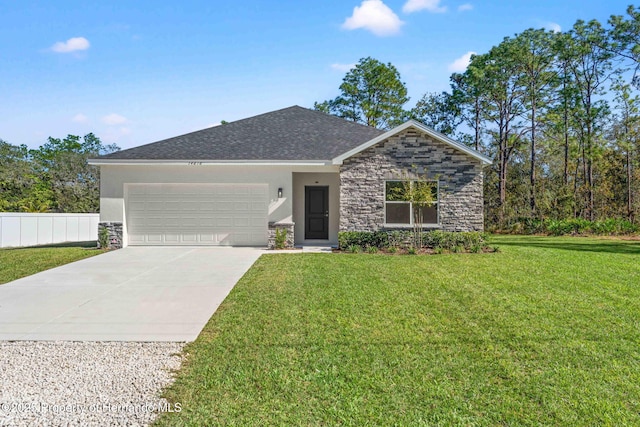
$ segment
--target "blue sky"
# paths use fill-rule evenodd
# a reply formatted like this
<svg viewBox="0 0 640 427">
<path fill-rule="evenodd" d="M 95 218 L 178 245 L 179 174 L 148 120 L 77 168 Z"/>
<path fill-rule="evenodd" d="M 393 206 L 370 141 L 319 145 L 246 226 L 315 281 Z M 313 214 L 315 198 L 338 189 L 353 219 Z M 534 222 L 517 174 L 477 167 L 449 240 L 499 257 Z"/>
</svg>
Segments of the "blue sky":
<svg viewBox="0 0 640 427">
<path fill-rule="evenodd" d="M 484 53 L 503 38 L 530 28 L 569 29 L 577 19 L 606 21 L 611 14 L 624 14 L 629 1 L 543 0 L 417 0 L 225 1 L 66 1 L 0 0 L 0 140 L 36 147 L 46 142 L 46 138 L 93 132 L 104 141 L 126 148 L 205 128 L 225 120 L 230 121 L 297 104 L 309 108 L 316 102 L 335 97 L 345 72 L 361 58 L 369 56 L 396 65 L 408 87 L 412 105 L 426 92 L 448 90 L 450 72 L 463 69 L 469 52 Z"/>
</svg>

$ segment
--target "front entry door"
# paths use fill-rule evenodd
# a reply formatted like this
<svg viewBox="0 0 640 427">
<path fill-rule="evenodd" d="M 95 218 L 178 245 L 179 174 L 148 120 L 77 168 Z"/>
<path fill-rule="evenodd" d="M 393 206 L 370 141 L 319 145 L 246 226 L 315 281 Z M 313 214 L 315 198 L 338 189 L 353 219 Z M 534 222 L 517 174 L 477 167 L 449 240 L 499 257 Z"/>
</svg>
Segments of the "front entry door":
<svg viewBox="0 0 640 427">
<path fill-rule="evenodd" d="M 328 239 L 328 223 L 329 217 L 328 194 L 328 187 L 324 186 L 305 186 L 305 239 Z"/>
</svg>

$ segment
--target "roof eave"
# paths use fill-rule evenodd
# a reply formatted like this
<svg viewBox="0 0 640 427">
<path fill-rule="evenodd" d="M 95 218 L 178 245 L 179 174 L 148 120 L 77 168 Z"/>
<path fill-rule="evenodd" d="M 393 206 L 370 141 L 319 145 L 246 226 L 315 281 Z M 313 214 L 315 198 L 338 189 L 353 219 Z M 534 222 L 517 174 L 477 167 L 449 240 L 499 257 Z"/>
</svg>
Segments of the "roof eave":
<svg viewBox="0 0 640 427">
<path fill-rule="evenodd" d="M 207 165 L 214 166 L 227 165 L 250 166 L 322 166 L 333 165 L 332 160 L 250 160 L 246 159 L 240 160 L 213 160 L 191 159 L 107 159 L 95 158 L 93 159 L 88 159 L 88 164 L 97 166 L 118 165 L 127 165 L 125 166 L 140 165 L 173 166 L 178 165 Z"/>
</svg>

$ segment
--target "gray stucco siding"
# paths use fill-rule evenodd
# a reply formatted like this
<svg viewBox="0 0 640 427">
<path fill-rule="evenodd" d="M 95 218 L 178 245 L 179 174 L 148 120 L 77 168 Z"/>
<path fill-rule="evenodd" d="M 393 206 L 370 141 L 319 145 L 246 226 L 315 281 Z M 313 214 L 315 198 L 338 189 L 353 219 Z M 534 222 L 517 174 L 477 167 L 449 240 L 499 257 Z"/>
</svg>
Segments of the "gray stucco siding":
<svg viewBox="0 0 640 427">
<path fill-rule="evenodd" d="M 340 231 L 354 231 L 377 230 L 384 228 L 384 181 L 392 179 L 398 179 L 409 174 L 419 174 L 438 181 L 439 189 L 439 228 L 449 231 L 468 231 L 483 230 L 483 174 L 481 161 L 451 146 L 412 129 L 408 129 L 344 160 L 340 168 Z"/>
</svg>

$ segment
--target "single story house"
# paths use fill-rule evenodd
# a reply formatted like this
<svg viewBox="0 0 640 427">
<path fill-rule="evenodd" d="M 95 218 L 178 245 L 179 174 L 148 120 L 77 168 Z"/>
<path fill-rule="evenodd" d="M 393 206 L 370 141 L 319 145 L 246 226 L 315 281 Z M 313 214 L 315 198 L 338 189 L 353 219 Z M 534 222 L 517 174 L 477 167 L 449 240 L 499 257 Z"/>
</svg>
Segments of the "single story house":
<svg viewBox="0 0 640 427">
<path fill-rule="evenodd" d="M 112 248 L 133 245 L 223 245 L 272 246 L 276 228 L 287 229 L 287 245 L 337 244 L 339 231 L 354 231 L 411 228 L 413 219 L 412 204 L 395 200 L 390 191 L 399 180 L 417 174 L 434 180 L 436 202 L 423 213 L 423 226 L 455 231 L 483 230 L 483 166 L 492 163 L 488 157 L 421 124 L 412 120 L 386 132 L 313 110 L 295 106 L 98 157 L 88 162 L 100 167 L 100 228 L 108 229 Z"/>
</svg>

